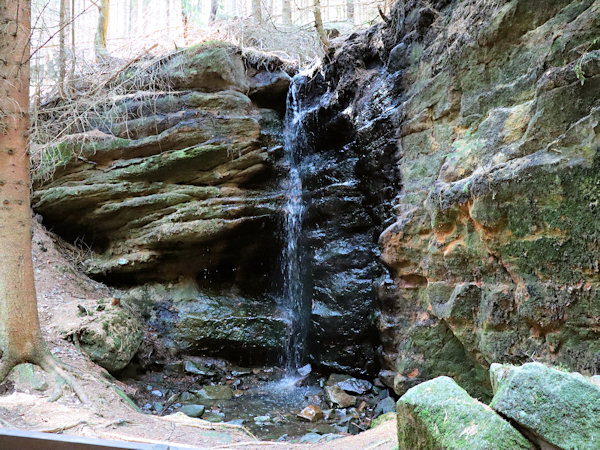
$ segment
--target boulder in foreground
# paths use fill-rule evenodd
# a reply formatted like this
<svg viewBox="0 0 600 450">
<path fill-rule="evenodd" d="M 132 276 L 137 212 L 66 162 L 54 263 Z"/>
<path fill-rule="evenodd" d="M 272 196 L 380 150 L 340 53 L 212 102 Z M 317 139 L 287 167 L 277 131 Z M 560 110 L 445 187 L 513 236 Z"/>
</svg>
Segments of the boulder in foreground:
<svg viewBox="0 0 600 450">
<path fill-rule="evenodd" d="M 470 397 L 468 393 L 449 377 L 439 377 L 411 388 L 400 399 L 397 404 L 399 449 L 413 450 L 455 449 L 531 449 L 536 448 L 503 418 L 486 405 Z"/>
<path fill-rule="evenodd" d="M 490 406 L 503 415 L 513 421 L 530 439 L 543 448 L 548 448 L 549 444 L 560 448 L 593 449 L 600 448 L 600 389 L 589 380 L 578 373 L 569 373 L 550 368 L 540 363 L 528 363 L 521 366 L 491 364 L 490 373 L 495 394 Z"/>
</svg>

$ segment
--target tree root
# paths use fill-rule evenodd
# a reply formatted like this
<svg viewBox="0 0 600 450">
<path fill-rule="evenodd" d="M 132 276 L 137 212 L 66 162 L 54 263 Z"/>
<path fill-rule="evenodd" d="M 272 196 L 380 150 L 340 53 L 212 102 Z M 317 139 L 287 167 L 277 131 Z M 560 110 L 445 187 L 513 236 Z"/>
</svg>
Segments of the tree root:
<svg viewBox="0 0 600 450">
<path fill-rule="evenodd" d="M 62 363 L 60 363 L 49 353 L 40 359 L 42 360 L 38 364 L 42 369 L 49 373 L 54 374 L 57 382 L 57 386 L 60 386 L 60 395 L 56 396 L 56 391 L 50 400 L 52 402 L 58 400 L 62 395 L 63 390 L 62 387 L 67 386 L 71 388 L 72 390 L 82 403 L 86 404 L 90 403 L 89 399 L 80 384 L 75 381 L 73 377 L 69 374 L 69 370 L 67 366 Z"/>
<path fill-rule="evenodd" d="M 90 402 L 86 394 L 80 385 L 74 379 L 69 372 L 73 370 L 66 365 L 56 360 L 47 349 L 32 357 L 21 360 L 9 357 L 7 357 L 7 352 L 3 353 L 3 357 L 0 361 L 0 382 L 3 382 L 10 373 L 14 367 L 22 363 L 30 362 L 30 363 L 38 366 L 47 373 L 54 375 L 57 383 L 55 391 L 49 399 L 50 402 L 54 402 L 62 396 L 64 387 L 69 386 L 82 403 L 89 404 Z"/>
</svg>

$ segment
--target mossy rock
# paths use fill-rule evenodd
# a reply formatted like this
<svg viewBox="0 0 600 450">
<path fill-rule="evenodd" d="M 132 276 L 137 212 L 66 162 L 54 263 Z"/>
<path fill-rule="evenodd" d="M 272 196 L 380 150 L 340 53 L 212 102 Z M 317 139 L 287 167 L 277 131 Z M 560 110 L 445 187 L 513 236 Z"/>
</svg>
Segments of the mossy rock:
<svg viewBox="0 0 600 450">
<path fill-rule="evenodd" d="M 518 367 L 507 365 L 493 364 L 490 369 L 490 373 L 495 394 L 490 406 L 517 425 L 522 431 L 543 448 L 548 448 L 549 445 L 567 449 L 597 449 L 600 445 L 600 389 L 588 379 L 577 373 L 571 373 L 551 368 L 539 363 L 528 363 Z"/>
<path fill-rule="evenodd" d="M 94 362 L 111 372 L 117 372 L 127 366 L 137 351 L 143 339 L 143 331 L 140 322 L 130 313 L 120 306 L 110 306 L 105 309 L 94 313 L 94 319 L 77 330 L 76 335 L 82 348 Z"/>
<path fill-rule="evenodd" d="M 401 397 L 397 404 L 398 432 L 399 448 L 408 450 L 465 449 L 532 449 L 536 447 L 488 406 L 470 397 L 466 391 L 448 377 L 439 377 L 414 387 Z"/>
</svg>

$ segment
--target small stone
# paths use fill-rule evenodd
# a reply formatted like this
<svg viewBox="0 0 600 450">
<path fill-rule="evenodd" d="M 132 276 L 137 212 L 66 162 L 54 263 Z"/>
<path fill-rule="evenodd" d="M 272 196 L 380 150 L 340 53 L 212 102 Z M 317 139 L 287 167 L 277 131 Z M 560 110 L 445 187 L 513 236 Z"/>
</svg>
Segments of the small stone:
<svg viewBox="0 0 600 450">
<path fill-rule="evenodd" d="M 191 404 L 190 405 L 186 405 L 182 407 L 180 411 L 187 415 L 187 416 L 195 418 L 199 418 L 202 417 L 205 411 L 205 405 Z"/>
<path fill-rule="evenodd" d="M 347 392 L 363 395 L 371 390 L 373 386 L 369 381 L 354 378 L 351 378 L 335 383 L 342 389 Z"/>
<path fill-rule="evenodd" d="M 320 407 L 314 405 L 310 405 L 306 407 L 299 413 L 296 415 L 300 418 L 310 422 L 314 422 L 320 420 L 324 418 L 324 414 Z"/>
<path fill-rule="evenodd" d="M 180 400 L 184 403 L 189 403 L 193 402 L 197 400 L 197 396 L 194 394 L 190 392 L 186 391 L 187 392 L 183 392 L 180 396 Z"/>
<path fill-rule="evenodd" d="M 211 376 L 215 374 L 208 369 L 209 368 L 203 367 L 199 367 L 192 361 L 187 360 L 184 364 L 184 368 L 185 372 L 190 373 L 196 375 L 207 376 Z"/>
<path fill-rule="evenodd" d="M 330 420 L 334 418 L 335 416 L 335 410 L 333 409 L 322 410 L 324 420 Z"/>
<path fill-rule="evenodd" d="M 155 411 L 159 413 L 163 411 L 164 408 L 162 404 L 158 402 L 154 402 L 152 406 Z"/>
<path fill-rule="evenodd" d="M 302 443 L 320 443 L 323 436 L 317 433 L 308 433 L 301 437 L 301 438 L 299 442 Z"/>
<path fill-rule="evenodd" d="M 265 415 L 263 416 L 258 416 L 253 418 L 254 422 L 258 425 L 262 425 L 271 421 L 271 417 L 269 415 Z"/>
<path fill-rule="evenodd" d="M 325 388 L 325 392 L 328 402 L 334 406 L 338 406 L 344 408 L 355 405 L 357 401 L 357 398 L 344 392 L 337 384 L 333 386 L 328 386 Z"/>
<path fill-rule="evenodd" d="M 158 397 L 163 397 L 163 392 L 162 392 L 159 390 L 153 390 L 151 393 L 151 395 Z"/>
<path fill-rule="evenodd" d="M 152 404 L 148 403 L 146 403 L 142 408 L 142 409 L 147 411 L 151 409 L 152 409 Z"/>
<path fill-rule="evenodd" d="M 306 364 L 306 365 L 298 369 L 298 373 L 301 377 L 305 377 L 309 375 L 311 373 L 312 369 L 312 368 L 311 364 Z"/>
<path fill-rule="evenodd" d="M 327 386 L 332 386 L 338 384 L 338 383 L 349 379 L 352 378 L 350 375 L 342 374 L 331 374 L 328 378 L 325 384 Z"/>
<path fill-rule="evenodd" d="M 392 397 L 386 397 L 378 403 L 374 411 L 374 414 L 377 415 L 385 414 L 396 411 L 396 404 Z"/>
<path fill-rule="evenodd" d="M 206 386 L 201 389 L 198 393 L 199 397 L 212 400 L 230 400 L 233 396 L 233 391 L 230 387 L 221 385 L 216 385 L 214 386 Z"/>
<path fill-rule="evenodd" d="M 233 419 L 235 420 L 231 420 L 224 423 L 226 423 L 231 425 L 235 425 L 242 426 L 244 425 L 245 421 L 244 419 Z"/>
</svg>

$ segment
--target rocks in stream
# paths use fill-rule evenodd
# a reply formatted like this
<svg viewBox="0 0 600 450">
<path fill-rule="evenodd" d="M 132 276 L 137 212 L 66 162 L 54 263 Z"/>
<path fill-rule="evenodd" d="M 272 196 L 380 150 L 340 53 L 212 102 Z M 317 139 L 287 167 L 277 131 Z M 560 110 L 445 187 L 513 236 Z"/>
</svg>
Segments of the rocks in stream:
<svg viewBox="0 0 600 450">
<path fill-rule="evenodd" d="M 205 406 L 203 405 L 189 404 L 191 405 L 185 405 L 181 407 L 180 411 L 186 415 L 190 417 L 197 418 L 201 418 L 203 415 L 205 411 Z"/>
<path fill-rule="evenodd" d="M 345 408 L 356 405 L 357 401 L 357 398 L 344 392 L 344 390 L 337 385 L 325 387 L 324 391 L 328 402 L 333 406 L 341 408 Z"/>
<path fill-rule="evenodd" d="M 302 419 L 307 421 L 312 422 L 320 420 L 324 418 L 324 414 L 320 407 L 313 405 L 309 405 L 300 412 L 297 416 Z"/>
</svg>

